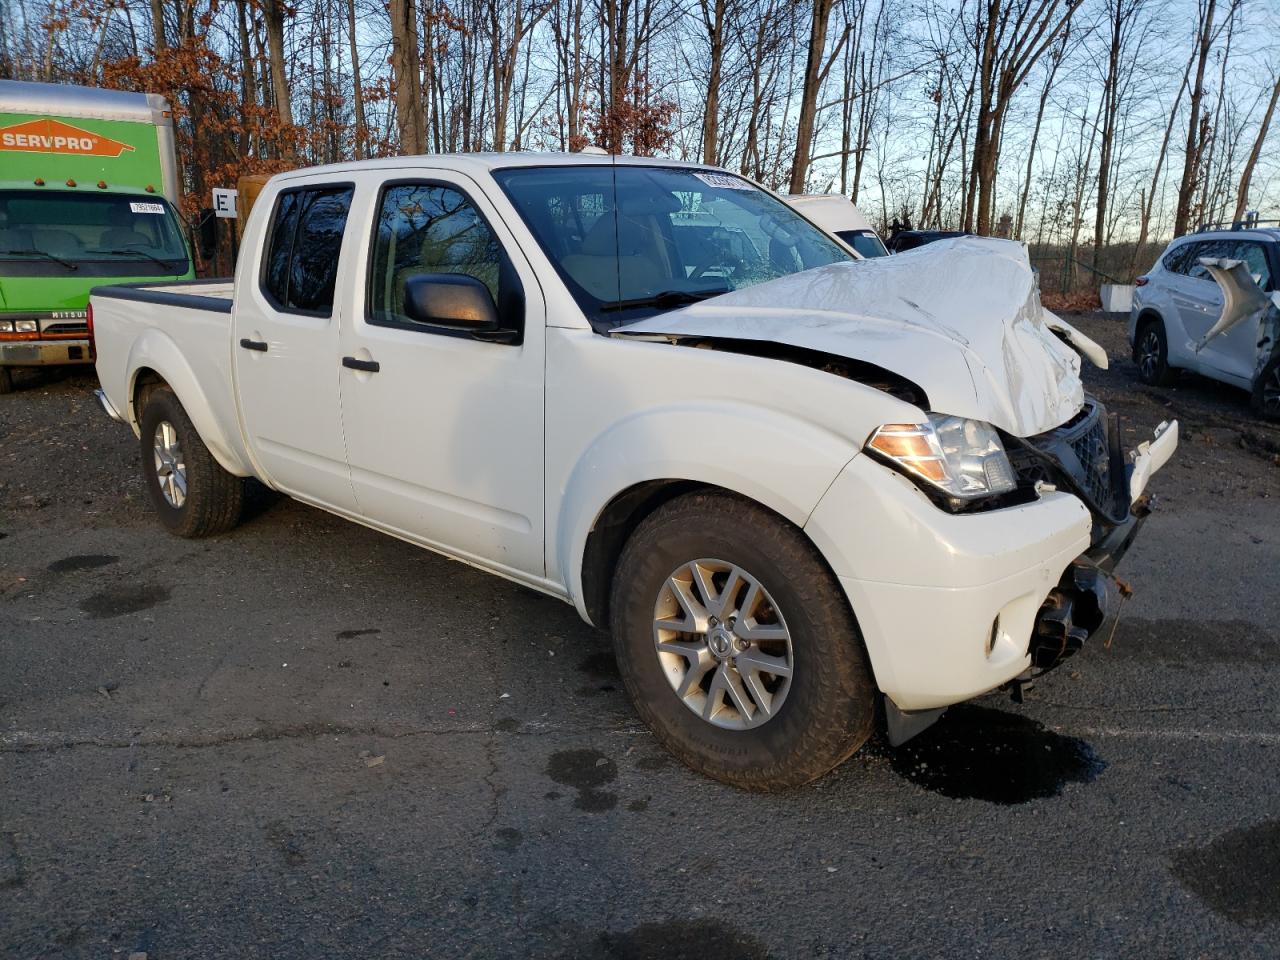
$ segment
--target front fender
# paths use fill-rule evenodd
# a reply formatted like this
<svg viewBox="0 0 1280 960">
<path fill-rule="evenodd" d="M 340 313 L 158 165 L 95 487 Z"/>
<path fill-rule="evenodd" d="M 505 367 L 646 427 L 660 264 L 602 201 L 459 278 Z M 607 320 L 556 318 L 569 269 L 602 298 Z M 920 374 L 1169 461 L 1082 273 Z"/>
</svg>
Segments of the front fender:
<svg viewBox="0 0 1280 960">
<path fill-rule="evenodd" d="M 234 406 L 229 397 L 221 404 L 210 392 L 219 389 L 228 392 L 232 389 L 228 375 L 218 383 L 205 386 L 182 351 L 169 335 L 154 326 L 143 331 L 131 345 L 127 368 L 129 372 L 126 416 L 136 435 L 140 433 L 140 411 L 136 409 L 135 399 L 139 374 L 145 370 L 152 370 L 169 385 L 183 406 L 201 438 L 219 464 L 230 473 L 239 476 L 249 476 L 253 473 L 238 433 L 233 436 L 225 427 L 223 421 L 228 409 L 234 418 Z"/>
<path fill-rule="evenodd" d="M 561 502 L 554 560 L 580 614 L 590 622 L 582 589 L 583 561 L 588 537 L 605 508 L 616 496 L 642 482 L 661 480 L 689 481 L 731 490 L 772 510 L 801 528 L 840 470 L 858 451 L 849 439 L 821 426 L 762 406 L 739 402 L 697 402 L 654 408 L 616 423 L 588 444 L 571 473 Z"/>
</svg>

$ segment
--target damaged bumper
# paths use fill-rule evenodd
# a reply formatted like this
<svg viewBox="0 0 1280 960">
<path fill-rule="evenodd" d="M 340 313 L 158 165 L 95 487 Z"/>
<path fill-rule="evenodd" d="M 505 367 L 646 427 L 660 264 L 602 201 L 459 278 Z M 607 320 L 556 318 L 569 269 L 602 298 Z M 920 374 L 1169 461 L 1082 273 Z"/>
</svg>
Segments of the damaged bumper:
<svg viewBox="0 0 1280 960">
<path fill-rule="evenodd" d="M 1071 655 L 1102 628 L 1117 599 L 1110 573 L 1133 541 L 1152 506 L 1144 491 L 1149 477 L 1167 461 L 1177 443 L 1177 423 L 1162 425 L 1155 437 L 1126 456 L 1118 449 L 1118 432 L 1100 404 L 1092 403 L 1064 427 L 1028 441 L 1028 456 L 1015 459 L 1021 480 L 1031 485 L 1026 503 L 984 512 L 955 516 L 928 504 L 909 482 L 862 456 L 850 463 L 814 512 L 805 528 L 833 565 L 858 620 L 886 706 L 891 742 L 900 742 L 926 727 L 948 706 L 996 689 L 1029 672 L 1050 669 Z M 854 548 L 856 544 L 877 544 L 874 553 Z M 879 500 L 874 511 L 864 505 Z"/>
</svg>

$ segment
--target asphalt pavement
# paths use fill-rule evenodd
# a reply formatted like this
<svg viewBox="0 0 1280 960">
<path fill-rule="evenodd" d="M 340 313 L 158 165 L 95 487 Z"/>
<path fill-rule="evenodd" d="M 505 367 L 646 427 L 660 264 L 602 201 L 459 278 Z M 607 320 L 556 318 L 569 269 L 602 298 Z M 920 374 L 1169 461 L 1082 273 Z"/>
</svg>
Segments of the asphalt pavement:
<svg viewBox="0 0 1280 960">
<path fill-rule="evenodd" d="M 1037 684 L 1020 705 L 1000 693 L 954 709 L 933 729 L 898 751 L 876 740 L 833 774 L 805 788 L 764 796 L 721 786 L 674 763 L 639 723 L 622 690 L 606 636 L 583 625 L 569 606 L 293 502 L 258 495 L 249 520 L 229 535 L 194 543 L 169 537 L 149 515 L 132 434 L 103 417 L 91 400 L 92 376 L 51 373 L 0 399 L 0 954 L 5 957 L 304 958 L 352 957 L 541 958 L 1276 957 L 1280 952 L 1280 446 L 1280 431 L 1255 423 L 1244 397 L 1195 379 L 1163 392 L 1137 390 L 1123 362 L 1094 385 L 1140 431 L 1171 412 L 1188 426 L 1179 459 L 1152 483 L 1162 502 L 1119 571 L 1134 589 L 1115 630 Z M 1092 320 L 1116 355 L 1115 321 Z"/>
</svg>

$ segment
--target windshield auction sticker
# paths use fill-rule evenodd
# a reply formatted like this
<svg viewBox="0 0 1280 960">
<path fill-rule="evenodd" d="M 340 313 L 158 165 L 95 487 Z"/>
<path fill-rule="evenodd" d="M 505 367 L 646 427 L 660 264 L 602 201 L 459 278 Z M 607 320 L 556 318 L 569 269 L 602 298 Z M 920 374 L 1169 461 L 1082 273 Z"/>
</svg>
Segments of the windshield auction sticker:
<svg viewBox="0 0 1280 960">
<path fill-rule="evenodd" d="M 726 174 L 695 172 L 695 177 L 710 186 L 715 188 L 741 190 L 749 191 L 754 188 L 744 180 Z"/>
<path fill-rule="evenodd" d="M 152 214 L 164 214 L 165 210 L 164 206 L 160 203 L 144 202 L 130 202 L 130 209 L 133 213 Z"/>
</svg>

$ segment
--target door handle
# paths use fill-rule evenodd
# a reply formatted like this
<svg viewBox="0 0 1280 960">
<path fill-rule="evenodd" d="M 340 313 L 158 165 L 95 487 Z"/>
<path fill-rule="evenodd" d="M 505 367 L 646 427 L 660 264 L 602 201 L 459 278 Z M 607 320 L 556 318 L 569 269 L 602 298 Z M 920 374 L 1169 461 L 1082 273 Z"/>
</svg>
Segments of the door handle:
<svg viewBox="0 0 1280 960">
<path fill-rule="evenodd" d="M 380 365 L 377 361 L 369 360 L 361 360 L 351 356 L 344 356 L 342 359 L 342 365 L 349 369 L 371 373 L 377 373 L 380 369 Z"/>
<path fill-rule="evenodd" d="M 260 352 L 268 352 L 268 343 L 264 341 L 258 341 L 247 338 L 240 338 L 239 343 L 240 347 L 249 350 Z"/>
</svg>

